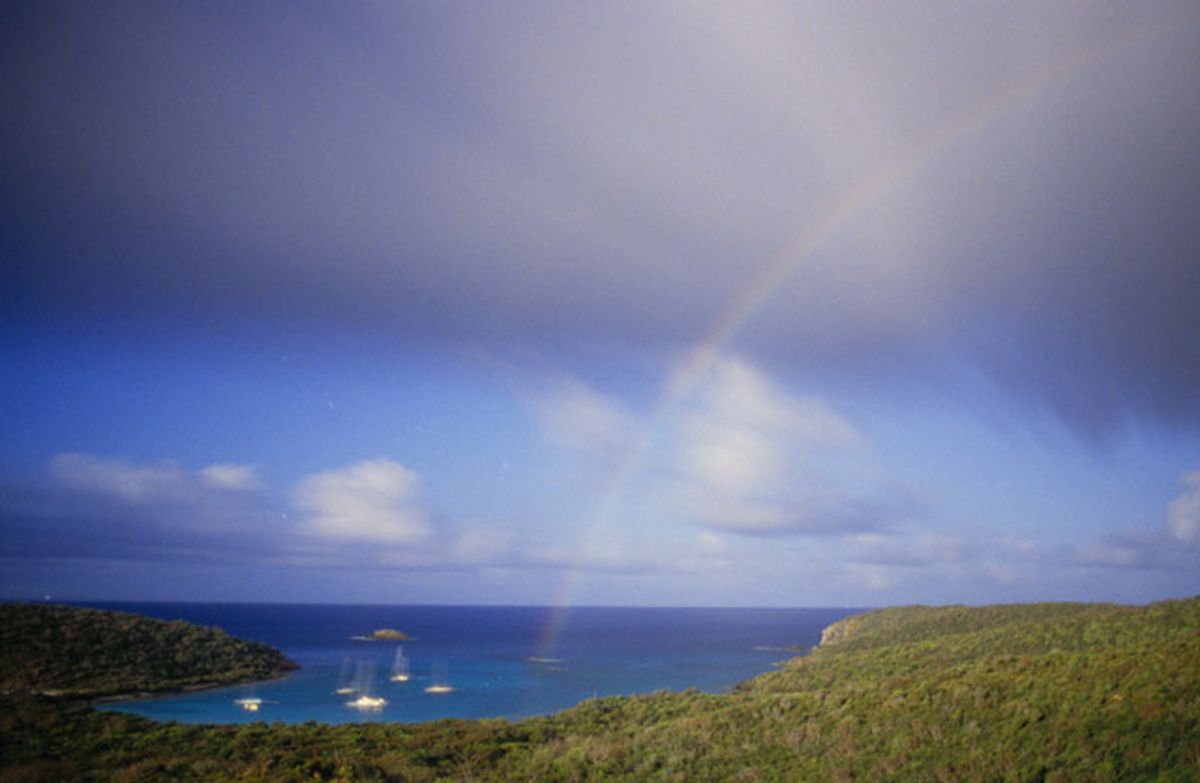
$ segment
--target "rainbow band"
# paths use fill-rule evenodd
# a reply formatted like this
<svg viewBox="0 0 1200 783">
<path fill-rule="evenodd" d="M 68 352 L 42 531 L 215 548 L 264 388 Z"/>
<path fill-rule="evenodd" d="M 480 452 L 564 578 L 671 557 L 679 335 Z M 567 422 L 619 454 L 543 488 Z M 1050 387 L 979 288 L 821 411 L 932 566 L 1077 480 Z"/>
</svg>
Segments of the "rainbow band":
<svg viewBox="0 0 1200 783">
<path fill-rule="evenodd" d="M 993 122 L 1048 91 L 1067 84 L 1106 61 L 1139 45 L 1151 43 L 1171 28 L 1162 22 L 1132 29 L 1121 38 L 1074 54 L 978 101 L 921 140 L 901 156 L 845 193 L 780 255 L 769 261 L 735 298 L 705 337 L 685 356 L 664 384 L 642 436 L 629 447 L 610 475 L 590 524 L 584 526 L 579 557 L 592 550 L 598 533 L 605 527 L 614 504 L 623 496 L 631 476 L 680 402 L 713 366 L 724 349 L 787 278 L 797 271 L 809 258 L 865 210 L 958 144 L 964 143 Z M 560 634 L 584 563 L 579 562 L 566 570 L 540 643 L 541 656 L 550 657 Z"/>
</svg>

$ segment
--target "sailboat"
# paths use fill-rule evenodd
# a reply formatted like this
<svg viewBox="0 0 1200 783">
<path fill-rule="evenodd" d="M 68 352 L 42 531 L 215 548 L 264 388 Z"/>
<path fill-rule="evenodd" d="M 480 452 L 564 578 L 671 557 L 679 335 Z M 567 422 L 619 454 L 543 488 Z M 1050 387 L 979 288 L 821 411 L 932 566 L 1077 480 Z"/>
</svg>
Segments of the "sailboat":
<svg viewBox="0 0 1200 783">
<path fill-rule="evenodd" d="M 390 680 L 394 682 L 407 682 L 410 678 L 410 667 L 408 658 L 404 655 L 402 646 L 397 646 Z"/>
<path fill-rule="evenodd" d="M 258 712 L 262 706 L 268 702 L 256 695 L 256 689 L 252 686 L 243 692 L 245 695 L 234 700 L 234 704 L 240 707 L 247 712 Z"/>
<path fill-rule="evenodd" d="M 448 683 L 448 678 L 446 672 L 446 666 L 443 662 L 434 665 L 432 673 L 432 684 L 426 687 L 424 691 L 431 694 L 444 694 L 453 692 L 454 688 Z"/>
<path fill-rule="evenodd" d="M 357 666 L 354 684 L 354 691 L 360 694 L 356 699 L 347 702 L 347 706 L 362 710 L 379 710 L 388 703 L 385 698 L 371 695 L 371 691 L 374 689 L 375 675 L 374 662 L 360 661 Z"/>
<path fill-rule="evenodd" d="M 344 656 L 335 690 L 335 693 L 339 695 L 346 695 L 354 693 L 355 689 L 350 679 L 350 659 Z"/>
<path fill-rule="evenodd" d="M 362 710 L 379 710 L 388 703 L 386 699 L 382 697 L 374 697 L 366 694 L 362 694 L 357 699 L 347 702 L 347 706 Z"/>
</svg>

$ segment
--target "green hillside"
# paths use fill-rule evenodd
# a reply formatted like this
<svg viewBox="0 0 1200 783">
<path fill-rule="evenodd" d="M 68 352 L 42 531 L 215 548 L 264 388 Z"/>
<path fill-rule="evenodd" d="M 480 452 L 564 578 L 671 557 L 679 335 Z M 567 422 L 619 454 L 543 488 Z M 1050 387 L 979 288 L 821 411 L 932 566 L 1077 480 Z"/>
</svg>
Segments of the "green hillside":
<svg viewBox="0 0 1200 783">
<path fill-rule="evenodd" d="M 4 768 L 0 780 L 188 780 L 563 781 L 622 780 L 705 781 L 1200 781 L 1200 598 L 1141 607 L 1055 604 L 983 607 L 905 607 L 861 614 L 830 627 L 820 649 L 723 696 L 690 692 L 592 700 L 557 715 L 518 722 L 449 720 L 417 725 L 181 726 L 92 711 L 81 705 L 47 705 L 32 698 L 9 706 L 0 728 Z"/>
<path fill-rule="evenodd" d="M 282 653 L 266 645 L 233 638 L 220 629 L 199 627 L 182 621 L 164 622 L 129 613 L 41 604 L 0 604 L 0 693 L 36 693 L 64 698 L 90 698 L 123 694 L 173 691 L 192 687 L 266 679 L 296 668 Z"/>
</svg>

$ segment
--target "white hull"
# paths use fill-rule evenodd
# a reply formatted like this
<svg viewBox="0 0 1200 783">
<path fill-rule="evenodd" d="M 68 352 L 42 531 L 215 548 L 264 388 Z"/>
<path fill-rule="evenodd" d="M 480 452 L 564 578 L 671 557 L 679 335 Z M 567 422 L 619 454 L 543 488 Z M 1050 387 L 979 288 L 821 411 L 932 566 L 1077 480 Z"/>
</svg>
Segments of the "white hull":
<svg viewBox="0 0 1200 783">
<path fill-rule="evenodd" d="M 347 706 L 357 709 L 369 710 L 380 709 L 387 704 L 387 700 L 381 697 L 373 697 L 364 695 L 352 701 L 347 702 Z"/>
</svg>

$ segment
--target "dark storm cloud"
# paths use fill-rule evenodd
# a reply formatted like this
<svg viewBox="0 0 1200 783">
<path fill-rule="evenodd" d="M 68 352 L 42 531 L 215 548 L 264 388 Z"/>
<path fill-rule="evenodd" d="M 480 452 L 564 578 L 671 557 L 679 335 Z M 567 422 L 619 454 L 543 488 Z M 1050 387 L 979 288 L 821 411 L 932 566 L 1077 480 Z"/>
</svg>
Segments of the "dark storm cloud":
<svg viewBox="0 0 1200 783">
<path fill-rule="evenodd" d="M 938 138 L 928 162 L 878 192 L 792 274 L 747 326 L 746 344 L 787 372 L 813 373 L 833 363 L 861 373 L 915 356 L 964 358 L 1011 391 L 1095 437 L 1133 416 L 1170 424 L 1200 422 L 1200 150 L 1200 12 L 1194 4 L 940 6 L 615 4 L 385 5 L 34 3 L 9 7 L 3 28 L 1 145 L 5 308 L 11 318 L 40 322 L 186 324 L 202 333 L 223 321 L 348 328 L 414 342 L 438 337 L 559 348 L 601 341 L 672 350 L 702 338 L 756 272 L 794 247 L 823 215 Z M 988 96 L 1023 96 L 994 106 Z"/>
</svg>

